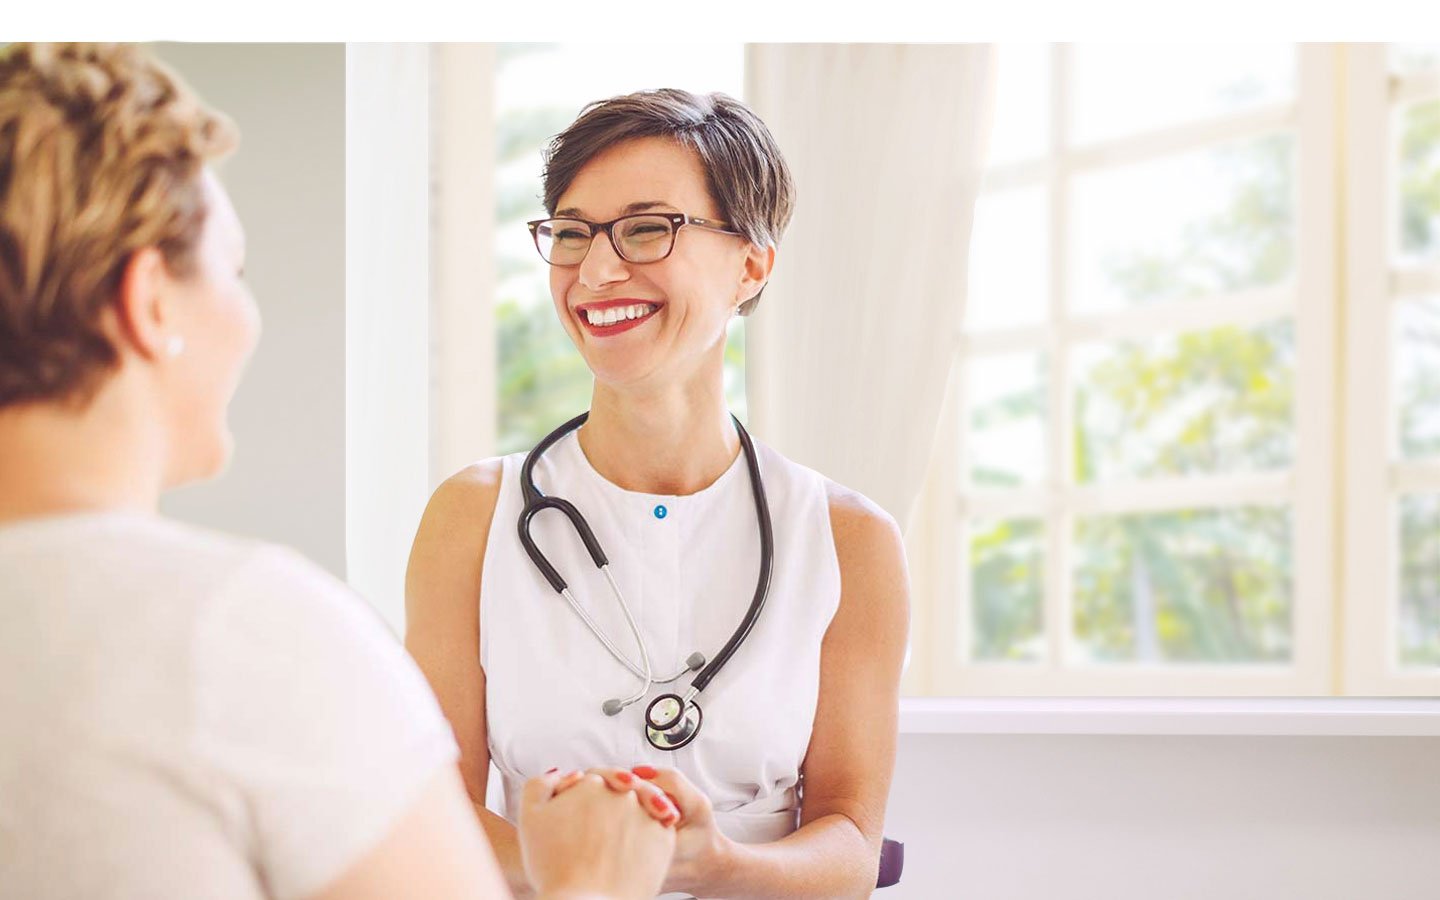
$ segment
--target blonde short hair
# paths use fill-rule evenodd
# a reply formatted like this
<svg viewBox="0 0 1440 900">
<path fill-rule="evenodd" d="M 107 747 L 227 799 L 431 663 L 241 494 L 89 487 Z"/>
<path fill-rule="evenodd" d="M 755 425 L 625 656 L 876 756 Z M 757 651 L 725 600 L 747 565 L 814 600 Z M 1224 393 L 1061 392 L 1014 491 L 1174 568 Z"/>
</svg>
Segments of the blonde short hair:
<svg viewBox="0 0 1440 900">
<path fill-rule="evenodd" d="M 205 107 L 175 74 L 133 44 L 16 44 L 0 52 L 0 408 L 46 399 L 86 403 L 119 356 L 102 327 L 102 312 L 113 302 L 126 266 L 137 250 L 157 247 L 172 274 L 190 275 L 206 212 L 201 177 L 204 164 L 232 150 L 239 136 L 229 119 Z"/>
</svg>

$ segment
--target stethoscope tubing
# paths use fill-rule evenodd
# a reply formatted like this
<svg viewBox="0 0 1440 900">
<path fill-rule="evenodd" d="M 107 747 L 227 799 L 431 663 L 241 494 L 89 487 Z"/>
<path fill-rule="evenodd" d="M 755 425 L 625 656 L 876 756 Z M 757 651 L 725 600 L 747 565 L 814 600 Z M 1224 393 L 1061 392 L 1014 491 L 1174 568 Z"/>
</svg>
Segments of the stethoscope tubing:
<svg viewBox="0 0 1440 900">
<path fill-rule="evenodd" d="M 655 679 L 639 630 L 609 570 L 608 558 L 585 518 L 575 506 L 562 498 L 544 495 L 534 482 L 534 468 L 540 457 L 560 439 L 588 420 L 588 410 L 562 424 L 539 442 L 527 455 L 522 465 L 521 476 L 524 507 L 517 523 L 518 536 L 528 555 L 552 587 L 582 619 L 614 658 L 633 674 L 646 681 L 639 697 L 654 683 L 666 684 L 677 680 L 690 671 L 689 667 L 665 679 Z M 534 516 L 547 509 L 555 509 L 567 517 L 580 537 L 597 568 L 604 574 L 641 651 L 643 667 L 638 667 L 616 647 L 573 597 L 564 579 L 534 543 L 530 530 Z M 726 643 L 693 679 L 684 699 L 687 704 L 717 676 L 754 628 L 767 599 L 773 568 L 773 524 L 753 442 L 737 418 L 732 416 L 746 459 L 759 526 L 761 564 L 755 591 L 744 618 Z"/>
</svg>

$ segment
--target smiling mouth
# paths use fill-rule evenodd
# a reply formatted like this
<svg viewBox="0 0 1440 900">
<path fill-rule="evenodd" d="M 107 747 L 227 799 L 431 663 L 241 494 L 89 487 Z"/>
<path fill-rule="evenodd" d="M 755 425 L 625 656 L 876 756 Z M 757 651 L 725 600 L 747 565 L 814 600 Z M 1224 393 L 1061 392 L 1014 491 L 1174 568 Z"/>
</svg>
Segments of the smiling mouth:
<svg viewBox="0 0 1440 900">
<path fill-rule="evenodd" d="M 584 322 L 596 329 L 612 328 L 619 325 L 646 319 L 660 308 L 657 304 L 640 302 L 624 306 L 616 306 L 603 309 L 585 309 L 577 311 Z"/>
<path fill-rule="evenodd" d="M 575 314 L 587 332 L 596 337 L 610 337 L 614 334 L 620 334 L 635 328 L 649 320 L 663 306 L 654 302 L 636 301 L 609 305 L 602 307 L 576 307 Z"/>
</svg>

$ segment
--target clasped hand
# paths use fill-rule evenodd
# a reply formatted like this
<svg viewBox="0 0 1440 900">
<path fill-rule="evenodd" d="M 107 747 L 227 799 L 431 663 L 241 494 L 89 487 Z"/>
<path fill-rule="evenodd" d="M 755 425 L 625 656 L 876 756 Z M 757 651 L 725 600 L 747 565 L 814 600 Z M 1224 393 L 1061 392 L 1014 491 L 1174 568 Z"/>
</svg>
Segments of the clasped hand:
<svg viewBox="0 0 1440 900">
<path fill-rule="evenodd" d="M 542 896 L 582 896 L 599 893 L 607 896 L 650 898 L 663 891 L 693 891 L 710 878 L 723 861 L 728 841 L 716 828 L 710 800 L 676 769 L 637 766 L 632 771 L 608 766 L 564 773 L 553 770 L 526 783 L 519 817 L 522 857 L 528 878 Z"/>
</svg>

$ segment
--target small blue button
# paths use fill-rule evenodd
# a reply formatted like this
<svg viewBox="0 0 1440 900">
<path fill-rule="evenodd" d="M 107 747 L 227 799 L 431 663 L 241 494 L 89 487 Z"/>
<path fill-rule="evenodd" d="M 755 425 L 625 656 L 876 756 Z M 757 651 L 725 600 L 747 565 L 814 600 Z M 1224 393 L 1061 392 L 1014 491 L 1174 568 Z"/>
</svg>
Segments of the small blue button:
<svg viewBox="0 0 1440 900">
<path fill-rule="evenodd" d="M 657 519 L 664 519 L 667 514 L 667 508 L 663 505 L 657 505 L 654 509 L 654 514 Z"/>
</svg>

